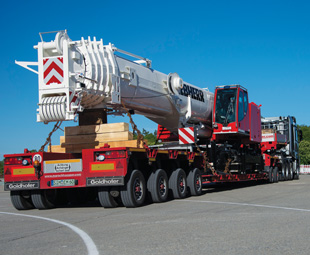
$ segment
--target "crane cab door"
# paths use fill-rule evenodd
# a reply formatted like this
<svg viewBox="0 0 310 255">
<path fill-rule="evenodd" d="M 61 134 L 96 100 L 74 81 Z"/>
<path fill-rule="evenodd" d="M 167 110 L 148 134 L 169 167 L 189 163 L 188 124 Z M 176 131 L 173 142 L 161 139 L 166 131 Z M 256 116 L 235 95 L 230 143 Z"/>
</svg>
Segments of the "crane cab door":
<svg viewBox="0 0 310 255">
<path fill-rule="evenodd" d="M 238 105 L 237 109 L 238 119 L 237 126 L 238 124 L 238 132 L 243 133 L 247 133 L 248 135 L 250 131 L 249 118 L 249 109 L 248 96 L 247 91 L 240 88 L 238 90 Z"/>
</svg>

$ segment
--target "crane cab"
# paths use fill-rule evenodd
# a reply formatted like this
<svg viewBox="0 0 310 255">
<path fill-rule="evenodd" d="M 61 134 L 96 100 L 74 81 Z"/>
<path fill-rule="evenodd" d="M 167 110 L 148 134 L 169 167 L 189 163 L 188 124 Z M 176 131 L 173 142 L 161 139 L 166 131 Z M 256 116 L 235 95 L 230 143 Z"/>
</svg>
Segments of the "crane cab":
<svg viewBox="0 0 310 255">
<path fill-rule="evenodd" d="M 230 85 L 226 86 L 220 86 L 216 87 L 215 93 L 213 119 L 213 135 L 212 139 L 215 141 L 228 141 L 235 140 L 242 143 L 257 143 L 261 142 L 261 131 L 260 127 L 261 122 L 260 107 L 253 102 L 249 103 L 247 90 L 243 87 L 239 85 Z"/>
</svg>

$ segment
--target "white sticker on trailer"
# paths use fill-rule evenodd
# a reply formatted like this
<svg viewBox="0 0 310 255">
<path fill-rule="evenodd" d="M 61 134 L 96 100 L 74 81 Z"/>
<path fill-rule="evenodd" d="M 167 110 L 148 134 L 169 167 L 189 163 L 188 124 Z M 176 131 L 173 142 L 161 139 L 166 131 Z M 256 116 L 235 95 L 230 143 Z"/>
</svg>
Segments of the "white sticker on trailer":
<svg viewBox="0 0 310 255">
<path fill-rule="evenodd" d="M 82 160 L 80 159 L 71 159 L 67 160 L 58 160 L 44 161 L 44 173 L 58 173 L 77 172 L 81 172 L 82 170 Z"/>
<path fill-rule="evenodd" d="M 262 142 L 274 142 L 275 140 L 274 134 L 262 134 Z"/>
</svg>

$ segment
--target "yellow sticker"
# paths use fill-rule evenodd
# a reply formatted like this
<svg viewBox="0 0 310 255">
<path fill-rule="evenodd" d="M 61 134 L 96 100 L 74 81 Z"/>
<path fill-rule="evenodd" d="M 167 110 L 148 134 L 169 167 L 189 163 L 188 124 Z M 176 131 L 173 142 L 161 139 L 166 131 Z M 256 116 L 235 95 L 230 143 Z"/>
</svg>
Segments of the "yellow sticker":
<svg viewBox="0 0 310 255">
<path fill-rule="evenodd" d="M 35 175 L 35 169 L 32 167 L 28 167 L 26 168 L 13 168 L 13 176 L 28 175 Z"/>
<path fill-rule="evenodd" d="M 115 163 L 100 163 L 98 164 L 91 164 L 91 171 L 115 171 Z"/>
</svg>

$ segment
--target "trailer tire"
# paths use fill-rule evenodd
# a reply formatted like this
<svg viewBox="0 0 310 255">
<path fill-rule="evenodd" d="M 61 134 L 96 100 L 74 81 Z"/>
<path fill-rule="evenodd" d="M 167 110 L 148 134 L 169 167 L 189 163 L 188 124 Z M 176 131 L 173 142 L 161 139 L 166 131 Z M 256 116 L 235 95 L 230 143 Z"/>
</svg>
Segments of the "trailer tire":
<svg viewBox="0 0 310 255">
<path fill-rule="evenodd" d="M 279 180 L 279 174 L 278 167 L 274 167 L 273 170 L 274 181 L 276 184 Z"/>
<path fill-rule="evenodd" d="M 189 188 L 191 196 L 198 196 L 202 194 L 202 182 L 201 173 L 199 169 L 198 168 L 194 168 L 196 169 L 191 170 L 188 175 L 187 178 L 187 184 Z"/>
<path fill-rule="evenodd" d="M 169 187 L 172 192 L 173 197 L 176 199 L 181 199 L 186 197 L 187 193 L 187 183 L 186 174 L 184 170 L 180 168 L 179 168 L 172 172 L 172 173 L 169 179 Z"/>
<path fill-rule="evenodd" d="M 291 161 L 289 164 L 289 180 L 293 180 L 294 178 L 294 173 L 293 164 Z"/>
<path fill-rule="evenodd" d="M 11 191 L 10 194 L 11 201 L 14 207 L 18 210 L 27 210 L 35 208 L 31 200 L 31 195 L 24 191 Z M 29 190 L 28 193 L 30 192 Z"/>
<path fill-rule="evenodd" d="M 55 189 L 49 189 L 45 190 L 33 190 L 31 196 L 32 201 L 35 207 L 36 208 L 40 210 L 45 209 L 50 209 L 55 207 L 55 203 L 57 195 L 57 190 Z"/>
<path fill-rule="evenodd" d="M 169 191 L 168 182 L 168 178 L 166 172 L 162 169 L 157 169 L 156 171 L 152 173 L 148 179 L 147 184 L 148 191 L 150 192 L 152 201 L 155 203 L 165 202 L 167 200 Z"/>
<path fill-rule="evenodd" d="M 296 161 L 293 163 L 294 167 L 294 177 L 293 178 L 297 180 L 299 179 L 299 171 L 300 171 L 299 167 L 296 162 Z"/>
<path fill-rule="evenodd" d="M 282 166 L 282 171 L 283 179 L 281 180 L 286 181 L 288 180 L 288 163 L 287 161 L 283 161 Z"/>
<path fill-rule="evenodd" d="M 286 164 L 287 164 L 287 180 L 291 180 L 292 179 L 291 176 L 291 164 L 288 160 Z"/>
<path fill-rule="evenodd" d="M 114 208 L 118 206 L 118 204 L 115 199 L 110 193 L 110 189 L 106 187 L 99 187 L 98 192 L 98 198 L 100 203 L 102 207 L 107 208 Z"/>
<path fill-rule="evenodd" d="M 130 208 L 141 206 L 144 202 L 146 195 L 146 186 L 145 179 L 142 173 L 138 170 L 133 170 L 127 183 L 122 187 L 121 192 L 121 198 L 123 203 L 125 207 Z"/>
<path fill-rule="evenodd" d="M 274 181 L 274 175 L 273 168 L 269 166 L 265 166 L 264 169 L 264 171 L 268 173 L 268 181 L 269 183 L 273 183 Z"/>
</svg>

